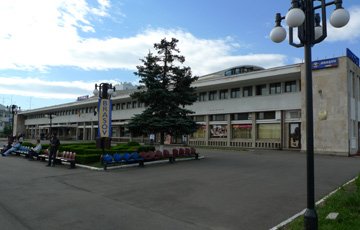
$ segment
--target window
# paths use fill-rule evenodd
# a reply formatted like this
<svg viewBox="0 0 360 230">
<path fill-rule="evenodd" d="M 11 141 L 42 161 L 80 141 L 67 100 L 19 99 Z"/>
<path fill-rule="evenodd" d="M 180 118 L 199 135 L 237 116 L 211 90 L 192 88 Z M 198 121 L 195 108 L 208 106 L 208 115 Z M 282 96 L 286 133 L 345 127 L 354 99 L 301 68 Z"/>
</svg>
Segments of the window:
<svg viewBox="0 0 360 230">
<path fill-rule="evenodd" d="M 246 139 L 250 139 L 252 138 L 251 132 L 252 134 L 252 125 L 250 124 L 235 124 L 237 125 L 232 125 L 232 138 L 239 138 Z"/>
<path fill-rule="evenodd" d="M 269 94 L 280 94 L 281 92 L 281 83 L 272 83 L 271 85 L 270 83 Z"/>
<path fill-rule="evenodd" d="M 132 108 L 136 108 L 137 106 L 137 101 L 133 101 L 132 104 Z"/>
<path fill-rule="evenodd" d="M 210 91 L 209 94 L 209 101 L 216 100 L 217 98 L 216 99 L 217 93 L 217 91 Z"/>
<path fill-rule="evenodd" d="M 131 102 L 127 102 L 126 107 L 128 109 L 132 108 L 131 107 L 132 102 L 131 104 Z"/>
<path fill-rule="evenodd" d="M 199 125 L 197 129 L 193 134 L 192 132 L 192 136 L 191 134 L 192 138 L 205 138 L 206 134 L 206 125 L 201 125 L 200 126 Z"/>
<path fill-rule="evenodd" d="M 235 88 L 231 89 L 231 98 L 239 98 L 240 96 L 240 88 Z"/>
<path fill-rule="evenodd" d="M 258 139 L 280 139 L 281 135 L 281 125 L 279 124 L 259 124 L 258 123 L 257 128 Z"/>
<path fill-rule="evenodd" d="M 122 103 L 121 105 L 121 109 L 124 110 L 126 106 L 126 103 Z"/>
<path fill-rule="evenodd" d="M 249 113 L 238 113 L 234 114 L 231 114 L 231 120 L 250 120 L 250 118 Z"/>
<path fill-rule="evenodd" d="M 257 85 L 256 88 L 256 95 L 265 95 L 266 93 L 266 84 L 261 84 L 263 85 Z"/>
<path fill-rule="evenodd" d="M 285 92 L 296 92 L 297 87 L 296 86 L 296 81 L 288 81 L 290 82 L 285 82 Z"/>
<path fill-rule="evenodd" d="M 275 111 L 271 111 L 269 112 L 260 112 L 256 113 L 256 119 L 259 120 L 274 119 L 275 119 L 276 116 Z"/>
<path fill-rule="evenodd" d="M 216 115 L 211 115 L 210 117 L 210 121 L 226 121 L 226 115 L 224 114 L 218 114 Z"/>
<path fill-rule="evenodd" d="M 204 122 L 205 120 L 205 116 L 194 116 L 193 119 L 194 121 L 199 122 Z"/>
<path fill-rule="evenodd" d="M 206 101 L 206 97 L 207 93 L 206 92 L 202 92 L 200 93 L 199 94 L 198 101 Z"/>
<path fill-rule="evenodd" d="M 229 98 L 228 97 L 228 90 L 220 90 L 219 95 L 219 99 L 222 100 Z"/>
<path fill-rule="evenodd" d="M 244 87 L 243 90 L 243 97 L 247 97 L 252 96 L 253 92 L 252 94 L 252 86 L 246 86 L 248 87 Z"/>
</svg>

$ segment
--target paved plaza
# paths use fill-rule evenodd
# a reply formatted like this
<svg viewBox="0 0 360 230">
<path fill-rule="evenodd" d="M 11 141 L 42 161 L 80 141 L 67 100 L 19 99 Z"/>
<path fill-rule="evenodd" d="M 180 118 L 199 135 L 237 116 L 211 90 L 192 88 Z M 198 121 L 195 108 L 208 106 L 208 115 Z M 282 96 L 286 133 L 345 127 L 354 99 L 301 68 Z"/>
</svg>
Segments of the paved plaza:
<svg viewBox="0 0 360 230">
<path fill-rule="evenodd" d="M 105 171 L 96 171 L 82 168 L 70 169 L 66 166 L 58 166 L 53 168 L 45 167 L 45 163 L 37 161 L 31 162 L 21 157 L 0 157 L 0 221 L 2 230 L 97 229 L 114 229 L 199 230 L 203 229 L 214 230 L 235 229 L 253 230 L 270 229 L 289 217 L 304 209 L 306 204 L 306 161 L 304 153 L 287 151 L 232 151 L 203 149 L 199 151 L 206 157 L 201 160 L 186 161 L 173 164 L 163 164 Z M 317 155 L 315 159 L 316 183 L 316 200 L 320 199 L 360 173 L 360 157 L 321 156 Z"/>
</svg>

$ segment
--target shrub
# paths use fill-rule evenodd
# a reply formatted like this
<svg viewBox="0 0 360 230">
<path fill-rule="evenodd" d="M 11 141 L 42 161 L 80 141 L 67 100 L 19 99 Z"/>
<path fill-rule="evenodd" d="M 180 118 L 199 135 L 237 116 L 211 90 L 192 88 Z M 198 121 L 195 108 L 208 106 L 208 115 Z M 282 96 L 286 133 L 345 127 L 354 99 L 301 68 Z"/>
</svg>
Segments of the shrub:
<svg viewBox="0 0 360 230">
<path fill-rule="evenodd" d="M 86 164 L 98 162 L 100 161 L 100 156 L 102 155 L 98 154 L 86 154 L 82 155 L 76 155 L 76 162 L 80 164 Z"/>
<path fill-rule="evenodd" d="M 132 142 L 128 142 L 127 145 L 128 146 L 140 146 L 140 144 L 139 143 L 135 141 L 130 141 Z"/>
</svg>

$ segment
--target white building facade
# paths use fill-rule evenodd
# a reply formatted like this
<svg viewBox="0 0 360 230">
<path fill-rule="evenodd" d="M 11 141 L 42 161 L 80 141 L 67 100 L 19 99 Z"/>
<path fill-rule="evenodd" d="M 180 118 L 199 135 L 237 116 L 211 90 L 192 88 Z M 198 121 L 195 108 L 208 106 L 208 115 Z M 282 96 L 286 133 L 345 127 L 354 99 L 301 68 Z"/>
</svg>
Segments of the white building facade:
<svg viewBox="0 0 360 230">
<path fill-rule="evenodd" d="M 192 116 L 199 126 L 197 131 L 185 139 L 188 144 L 195 146 L 215 146 L 241 148 L 294 149 L 305 150 L 306 143 L 305 132 L 305 64 L 296 64 L 287 66 L 265 69 L 255 66 L 239 66 L 200 77 L 193 85 L 196 89 L 198 100 L 189 109 L 195 112 Z M 347 57 L 340 57 L 313 63 L 314 130 L 314 136 L 315 152 L 345 155 L 352 155 L 357 153 L 360 148 L 359 134 L 360 108 L 360 69 L 358 63 Z M 56 130 L 61 139 L 84 140 L 95 140 L 97 132 L 97 116 L 93 114 L 97 109 L 97 98 L 91 97 L 85 100 L 54 106 L 20 112 L 17 117 L 15 124 L 17 131 L 25 133 L 27 138 L 36 138 L 49 133 L 50 121 L 45 115 L 50 113 L 55 115 L 51 121 L 52 129 Z M 113 141 L 127 141 L 131 139 L 141 142 L 146 142 L 149 137 L 132 137 L 124 126 L 134 114 L 141 113 L 144 108 L 142 104 L 131 99 L 130 95 L 135 89 L 117 90 L 117 95 L 112 98 L 113 107 L 112 118 Z M 177 137 L 168 137 L 167 143 L 180 143 L 185 140 L 181 135 Z"/>
</svg>

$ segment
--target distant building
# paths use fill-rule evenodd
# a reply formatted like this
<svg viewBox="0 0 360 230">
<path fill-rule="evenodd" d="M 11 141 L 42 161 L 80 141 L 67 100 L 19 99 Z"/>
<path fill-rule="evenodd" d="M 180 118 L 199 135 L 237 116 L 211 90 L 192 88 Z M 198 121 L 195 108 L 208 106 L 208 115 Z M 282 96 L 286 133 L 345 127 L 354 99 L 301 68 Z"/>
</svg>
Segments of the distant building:
<svg viewBox="0 0 360 230">
<path fill-rule="evenodd" d="M 195 112 L 192 116 L 199 126 L 198 130 L 187 138 L 189 144 L 195 146 L 232 147 L 236 148 L 291 149 L 305 150 L 306 143 L 305 96 L 305 64 L 295 64 L 286 66 L 267 69 L 255 66 L 239 66 L 200 77 L 192 86 L 196 87 L 198 99 L 189 109 Z M 314 62 L 313 69 L 314 130 L 314 142 L 315 152 L 322 153 L 335 153 L 341 155 L 351 155 L 357 153 L 360 148 L 359 134 L 360 123 L 360 68 L 353 60 L 347 57 L 340 57 L 331 59 Z M 17 132 L 25 132 L 28 137 L 37 137 L 42 133 L 49 133 L 49 119 L 44 116 L 48 113 L 53 113 L 57 115 L 52 121 L 52 125 L 62 139 L 94 140 L 97 132 L 97 116 L 93 116 L 97 106 L 97 98 L 91 97 L 86 100 L 20 112 L 17 117 Z M 138 114 L 144 109 L 144 105 L 128 97 L 137 88 L 115 87 L 119 90 L 113 100 L 112 127 L 114 140 L 125 141 L 132 139 L 142 142 L 146 141 L 149 137 L 131 137 L 125 125 L 134 114 Z M 166 138 L 172 143 L 181 143 L 184 136 Z"/>
</svg>

